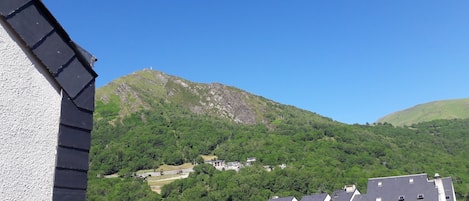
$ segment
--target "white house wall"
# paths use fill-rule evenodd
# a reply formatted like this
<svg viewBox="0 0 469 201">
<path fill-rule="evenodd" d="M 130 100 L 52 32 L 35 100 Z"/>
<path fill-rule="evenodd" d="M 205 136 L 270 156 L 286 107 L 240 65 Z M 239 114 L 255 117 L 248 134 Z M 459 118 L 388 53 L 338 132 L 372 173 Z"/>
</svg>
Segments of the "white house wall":
<svg viewBox="0 0 469 201">
<path fill-rule="evenodd" d="M 7 30 L 4 21 L 0 21 L 0 138 L 0 198 L 8 198 L 8 200 L 51 200 L 53 191 L 54 175 L 61 103 L 61 95 L 57 87 L 42 66 L 30 60 L 29 52 L 19 47 Z"/>
</svg>

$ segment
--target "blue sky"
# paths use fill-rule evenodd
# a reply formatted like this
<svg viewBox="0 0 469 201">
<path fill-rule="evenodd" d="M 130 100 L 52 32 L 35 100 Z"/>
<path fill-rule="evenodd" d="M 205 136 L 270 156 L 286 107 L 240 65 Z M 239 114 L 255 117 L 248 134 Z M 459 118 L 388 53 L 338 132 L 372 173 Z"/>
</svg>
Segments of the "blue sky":
<svg viewBox="0 0 469 201">
<path fill-rule="evenodd" d="M 208 83 L 217 82 L 236 87 L 281 103 L 291 105 L 317 113 L 345 123 L 372 123 L 384 115 L 422 103 L 443 99 L 468 98 L 469 56 L 469 0 L 440 1 L 430 0 L 381 0 L 377 1 L 363 0 L 297 0 L 293 1 L 279 0 L 166 0 L 102 1 L 90 0 L 70 1 L 42 0 L 74 40 L 99 58 L 94 69 L 98 72 L 97 86 L 102 86 L 117 78 L 148 67 L 196 82 Z"/>
</svg>

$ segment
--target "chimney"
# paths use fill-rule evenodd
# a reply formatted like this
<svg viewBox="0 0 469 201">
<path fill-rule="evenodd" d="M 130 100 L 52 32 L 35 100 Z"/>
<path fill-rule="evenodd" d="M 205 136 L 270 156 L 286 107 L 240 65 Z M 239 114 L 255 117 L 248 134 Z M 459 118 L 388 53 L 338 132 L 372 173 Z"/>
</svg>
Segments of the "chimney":
<svg viewBox="0 0 469 201">
<path fill-rule="evenodd" d="M 346 185 L 345 187 L 344 185 L 344 190 L 348 193 L 352 193 L 356 190 L 356 186 L 354 185 Z"/>
</svg>

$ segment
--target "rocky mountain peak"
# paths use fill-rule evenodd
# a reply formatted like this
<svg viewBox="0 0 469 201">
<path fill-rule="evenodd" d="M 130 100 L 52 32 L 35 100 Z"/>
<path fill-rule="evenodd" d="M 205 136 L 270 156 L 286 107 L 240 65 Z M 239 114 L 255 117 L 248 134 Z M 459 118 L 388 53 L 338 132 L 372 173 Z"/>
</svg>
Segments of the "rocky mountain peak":
<svg viewBox="0 0 469 201">
<path fill-rule="evenodd" d="M 116 106 L 115 110 L 119 110 L 116 115 L 122 117 L 144 110 L 151 110 L 166 104 L 172 104 L 178 107 L 186 108 L 193 113 L 201 115 L 207 115 L 229 119 L 238 123 L 250 125 L 260 123 L 268 124 L 277 119 L 283 117 L 282 110 L 282 105 L 239 89 L 219 83 L 212 83 L 208 84 L 191 82 L 182 78 L 166 74 L 162 72 L 149 69 L 145 69 L 120 78 L 97 90 L 96 97 L 97 104 L 109 105 Z"/>
</svg>

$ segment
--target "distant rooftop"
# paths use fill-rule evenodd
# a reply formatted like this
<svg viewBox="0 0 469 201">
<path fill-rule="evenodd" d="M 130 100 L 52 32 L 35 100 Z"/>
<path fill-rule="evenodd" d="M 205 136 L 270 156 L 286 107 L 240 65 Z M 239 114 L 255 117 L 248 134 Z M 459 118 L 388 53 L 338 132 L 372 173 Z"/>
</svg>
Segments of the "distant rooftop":
<svg viewBox="0 0 469 201">
<path fill-rule="evenodd" d="M 314 194 L 305 196 L 304 195 L 300 201 L 325 201 L 328 196 L 330 195 L 326 193 L 321 193 L 319 194 Z"/>
</svg>

